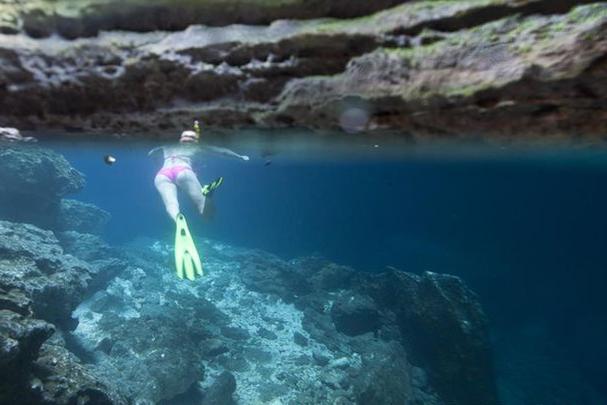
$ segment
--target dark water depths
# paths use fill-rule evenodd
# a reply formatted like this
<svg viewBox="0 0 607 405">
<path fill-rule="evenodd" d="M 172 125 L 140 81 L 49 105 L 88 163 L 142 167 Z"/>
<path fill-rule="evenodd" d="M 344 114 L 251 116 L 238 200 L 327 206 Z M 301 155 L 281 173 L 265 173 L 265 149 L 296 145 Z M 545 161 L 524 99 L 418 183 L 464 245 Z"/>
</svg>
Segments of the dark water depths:
<svg viewBox="0 0 607 405">
<path fill-rule="evenodd" d="M 364 271 L 378 271 L 391 266 L 414 272 L 431 271 L 460 275 L 479 295 L 490 320 L 495 343 L 498 375 L 503 402 L 512 405 L 550 403 L 600 404 L 607 395 L 607 313 L 607 150 L 580 148 L 535 150 L 489 146 L 405 147 L 377 141 L 361 141 L 351 150 L 320 143 L 302 150 L 288 143 L 269 150 L 266 144 L 245 143 L 229 145 L 235 151 L 252 156 L 249 163 L 208 153 L 194 166 L 203 183 L 221 175 L 226 181 L 215 196 L 216 216 L 209 222 L 197 221 L 192 205 L 182 196 L 181 201 L 193 233 L 237 245 L 260 248 L 286 258 L 317 254 Z M 87 187 L 74 198 L 95 204 L 111 213 L 112 219 L 107 228 L 106 239 L 112 243 L 124 243 L 141 236 L 171 241 L 174 230 L 152 182 L 162 161 L 146 157 L 152 146 L 134 143 L 85 144 L 47 143 L 87 176 Z M 109 152 L 119 160 L 113 166 L 104 165 L 103 156 Z"/>
</svg>

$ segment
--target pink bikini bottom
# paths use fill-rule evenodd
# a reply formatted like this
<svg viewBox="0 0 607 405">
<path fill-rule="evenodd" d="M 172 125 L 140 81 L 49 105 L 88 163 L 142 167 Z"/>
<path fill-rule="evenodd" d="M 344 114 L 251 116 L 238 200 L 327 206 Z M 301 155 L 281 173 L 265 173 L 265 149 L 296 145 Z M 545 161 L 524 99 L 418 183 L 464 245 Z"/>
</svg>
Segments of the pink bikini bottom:
<svg viewBox="0 0 607 405">
<path fill-rule="evenodd" d="M 176 165 L 174 166 L 168 167 L 160 169 L 157 175 L 162 175 L 168 178 L 171 182 L 175 183 L 178 174 L 185 170 L 192 170 L 189 166 L 181 165 Z"/>
</svg>

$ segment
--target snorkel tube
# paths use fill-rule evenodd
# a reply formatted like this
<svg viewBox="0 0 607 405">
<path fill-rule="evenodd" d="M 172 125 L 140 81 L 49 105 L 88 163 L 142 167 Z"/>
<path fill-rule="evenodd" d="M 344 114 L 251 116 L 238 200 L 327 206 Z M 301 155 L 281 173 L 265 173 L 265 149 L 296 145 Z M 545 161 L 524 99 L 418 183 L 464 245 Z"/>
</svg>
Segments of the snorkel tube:
<svg viewBox="0 0 607 405">
<path fill-rule="evenodd" d="M 201 129 L 198 120 L 195 120 L 193 125 L 193 129 L 196 135 L 196 142 L 198 142 L 200 138 L 201 133 Z"/>
</svg>

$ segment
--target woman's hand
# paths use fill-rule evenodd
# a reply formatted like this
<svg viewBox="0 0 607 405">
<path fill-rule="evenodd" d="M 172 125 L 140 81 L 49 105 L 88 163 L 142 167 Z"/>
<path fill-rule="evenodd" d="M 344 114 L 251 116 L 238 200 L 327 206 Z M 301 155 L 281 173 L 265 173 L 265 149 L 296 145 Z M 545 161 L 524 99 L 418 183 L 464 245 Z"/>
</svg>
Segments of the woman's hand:
<svg viewBox="0 0 607 405">
<path fill-rule="evenodd" d="M 242 155 L 240 156 L 242 160 L 247 161 L 249 160 L 249 157 L 245 155 Z"/>
<path fill-rule="evenodd" d="M 152 155 L 153 153 L 157 152 L 157 151 L 162 149 L 162 147 L 158 147 L 154 148 L 148 152 L 148 157 Z"/>
</svg>

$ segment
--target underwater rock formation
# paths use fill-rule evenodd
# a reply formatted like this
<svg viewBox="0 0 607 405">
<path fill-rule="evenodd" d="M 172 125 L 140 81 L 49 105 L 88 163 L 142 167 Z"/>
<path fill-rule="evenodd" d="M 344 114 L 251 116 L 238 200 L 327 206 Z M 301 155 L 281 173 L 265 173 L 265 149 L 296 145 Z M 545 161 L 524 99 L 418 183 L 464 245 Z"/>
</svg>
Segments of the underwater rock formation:
<svg viewBox="0 0 607 405">
<path fill-rule="evenodd" d="M 116 3 L 108 0 L 77 2 L 4 2 L 0 39 L 0 121 L 24 129 L 56 128 L 87 132 L 166 135 L 170 131 L 190 126 L 194 119 L 201 119 L 208 125 L 222 127 L 262 126 L 267 127 L 302 126 L 317 129 L 344 129 L 348 131 L 397 131 L 409 136 L 503 135 L 508 136 L 602 136 L 606 129 L 605 91 L 607 87 L 605 63 L 607 50 L 607 4 L 585 0 L 548 0 L 408 1 L 313 1 L 295 0 L 286 2 L 246 1 L 133 1 Z M 234 23 L 267 24 L 215 26 Z M 63 38 L 46 37 L 57 31 Z"/>
<path fill-rule="evenodd" d="M 57 231 L 67 231 L 71 230 L 85 233 L 100 234 L 110 218 L 109 213 L 93 205 L 74 200 L 61 198 L 79 191 L 85 186 L 84 176 L 76 170 L 61 156 L 47 149 L 31 146 L 0 145 L 0 218 L 12 221 L 30 223 L 45 229 Z"/>
<path fill-rule="evenodd" d="M 30 224 L 0 221 L 0 403 L 55 404 L 90 403 L 103 404 L 217 404 L 252 403 L 317 404 L 354 403 L 448 405 L 498 405 L 485 317 L 475 296 L 458 277 L 429 273 L 417 275 L 395 270 L 369 275 L 316 257 L 285 261 L 265 252 L 238 248 L 207 240 L 200 244 L 207 275 L 194 283 L 177 279 L 172 269 L 172 248 L 158 241 L 134 242 L 120 249 L 108 246 L 98 235 L 73 231 L 45 230 Z M 59 156 L 38 148 L 1 149 L 9 165 L 26 165 L 36 178 L 24 190 L 45 178 L 54 186 L 46 189 L 57 202 L 64 193 L 83 186 L 83 178 Z M 10 198 L 20 191 L 5 185 Z"/>
<path fill-rule="evenodd" d="M 70 255 L 65 255 L 58 241 L 52 232 L 43 230 L 31 225 L 4 221 L 0 221 L 0 250 L 3 260 L 0 275 L 0 284 L 5 291 L 19 291 L 17 297 L 21 297 L 20 301 L 11 301 L 14 308 L 21 308 L 21 314 L 31 314 L 35 317 L 68 328 L 72 323 L 71 312 L 84 297 L 91 274 L 88 264 Z"/>
<path fill-rule="evenodd" d="M 35 399 L 32 398 L 31 404 L 41 403 L 46 404 L 70 404 L 77 403 L 107 405 L 125 405 L 129 402 L 112 388 L 114 382 L 105 380 L 103 376 L 94 374 L 88 366 L 66 348 L 66 343 L 59 333 L 55 333 L 49 340 L 42 345 L 39 356 L 34 365 L 34 376 L 31 381 L 30 386 L 35 395 Z"/>
<path fill-rule="evenodd" d="M 87 284 L 89 292 L 93 292 L 105 287 L 110 281 L 130 265 L 125 259 L 123 254 L 118 250 L 107 245 L 99 236 L 87 233 L 80 233 L 75 231 L 57 232 L 57 237 L 65 253 L 75 256 L 88 264 L 91 278 Z"/>
<path fill-rule="evenodd" d="M 33 361 L 37 358 L 41 345 L 54 331 L 52 325 L 43 321 L 29 318 L 7 309 L 0 309 L 0 402 L 5 403 L 17 403 L 31 395 L 26 394 L 28 382 L 33 368 Z M 4 290 L 0 290 L 2 301 L 0 305 L 4 308 L 8 305 L 9 307 L 14 303 L 13 299 L 7 299 Z"/>
<path fill-rule="evenodd" d="M 60 203 L 62 196 L 80 191 L 85 183 L 83 175 L 72 167 L 63 157 L 49 150 L 35 147 L 14 147 L 0 144 L 0 218 L 18 222 L 31 223 L 46 229 L 53 229 L 57 224 L 57 217 L 60 211 Z"/>
<path fill-rule="evenodd" d="M 62 199 L 60 203 L 56 229 L 60 231 L 74 231 L 82 233 L 95 234 L 100 234 L 112 216 L 109 213 L 92 204 L 85 203 L 77 200 L 67 199 Z"/>
<path fill-rule="evenodd" d="M 2 165 L 0 184 L 2 195 L 13 197 L 26 196 L 34 200 L 44 200 L 39 204 L 48 204 L 47 200 L 57 200 L 70 193 L 74 193 L 82 189 L 85 183 L 83 175 L 72 167 L 62 156 L 50 150 L 36 147 L 14 147 L 0 144 L 0 161 Z"/>
<path fill-rule="evenodd" d="M 291 275 L 288 280 L 297 280 L 300 276 L 314 281 L 307 292 L 301 293 L 295 300 L 298 307 L 303 309 L 305 314 L 304 322 L 309 333 L 320 337 L 330 342 L 337 332 L 342 335 L 355 337 L 365 333 L 381 337 L 387 340 L 395 339 L 405 347 L 410 361 L 426 370 L 431 385 L 446 403 L 497 403 L 493 379 L 491 354 L 488 342 L 486 319 L 474 294 L 457 277 L 430 273 L 421 276 L 393 270 L 374 275 L 366 275 L 328 262 L 306 259 L 295 261 L 291 269 L 282 273 Z M 293 300 L 290 283 L 258 266 L 250 266 L 243 275 L 245 282 L 252 288 L 266 290 L 265 285 L 271 285 L 286 300 Z M 300 280 L 297 285 L 307 285 Z M 470 386 L 469 381 L 477 382 Z"/>
<path fill-rule="evenodd" d="M 278 402 L 295 404 L 350 403 L 497 404 L 484 316 L 474 295 L 455 277 L 428 273 L 420 277 L 395 270 L 372 277 L 316 258 L 285 262 L 267 253 L 232 247 L 205 240 L 200 249 L 204 252 L 207 275 L 195 284 L 177 279 L 171 270 L 171 255 L 169 247 L 158 242 L 125 252 L 132 266 L 79 306 L 74 314 L 80 322 L 73 334 L 95 359 L 91 366 L 95 372 L 119 383 L 119 389 L 132 399 L 175 404 L 188 399 L 204 403 L 231 403 L 233 390 L 235 403 Z M 386 298 L 373 297 L 379 286 L 385 290 Z M 395 296 L 389 293 L 401 288 L 402 292 Z M 393 278 L 405 280 L 394 285 Z M 221 394 L 225 400 L 212 399 Z"/>
<path fill-rule="evenodd" d="M 0 221 L 0 344 L 2 348 L 0 356 L 0 403 L 55 404 L 75 403 L 86 400 L 93 400 L 100 404 L 122 403 L 119 395 L 113 392 L 101 377 L 91 375 L 74 355 L 69 352 L 59 337 L 60 330 L 68 331 L 75 326 L 71 314 L 73 310 L 86 296 L 90 283 L 95 275 L 87 263 L 65 254 L 52 232 L 43 230 L 27 224 Z M 46 341 L 52 335 L 52 341 Z"/>
<path fill-rule="evenodd" d="M 107 404 L 126 404 L 120 394 L 111 389 L 112 383 L 104 380 L 103 376 L 92 373 L 76 354 L 82 354 L 68 332 L 76 326 L 71 313 L 80 302 L 95 291 L 106 286 L 108 282 L 127 267 L 119 254 L 94 235 L 79 233 L 73 230 L 98 232 L 108 219 L 109 214 L 93 205 L 61 198 L 84 187 L 84 177 L 61 156 L 51 151 L 36 147 L 18 147 L 2 145 L 0 149 L 0 263 L 0 403 L 54 404 L 84 403 Z M 73 248 L 73 239 L 78 239 L 78 249 Z M 80 219 L 75 221 L 71 217 L 76 211 Z"/>
<path fill-rule="evenodd" d="M 108 246 L 97 236 L 69 231 L 58 236 L 30 225 L 1 221 L 0 226 L 0 331 L 2 335 L 2 375 L 13 375 L 0 390 L 9 399 L 17 395 L 11 386 L 24 393 L 31 403 L 69 403 L 76 398 L 95 398 L 101 403 L 160 403 L 186 403 L 194 398 L 200 403 L 248 403 L 277 400 L 293 404 L 344 403 L 497 404 L 484 315 L 473 293 L 457 277 L 428 273 L 418 276 L 394 270 L 372 276 L 313 257 L 286 262 L 264 252 L 240 249 L 208 241 L 201 244 L 208 275 L 196 283 L 183 282 L 172 273 L 170 248 L 158 242 L 118 250 Z"/>
<path fill-rule="evenodd" d="M 399 329 L 404 336 L 403 343 L 414 360 L 426 365 L 428 377 L 442 397 L 448 398 L 455 403 L 476 403 L 480 397 L 486 399 L 481 403 L 492 403 L 495 399 L 492 374 L 486 371 L 492 369 L 492 360 L 488 343 L 486 319 L 475 294 L 466 287 L 460 278 L 453 276 L 428 272 L 421 276 L 393 271 L 373 276 L 368 283 L 361 283 L 359 289 L 370 295 L 380 307 L 387 308 L 392 311 Z M 477 382 L 473 388 L 466 385 L 470 381 Z"/>
</svg>

